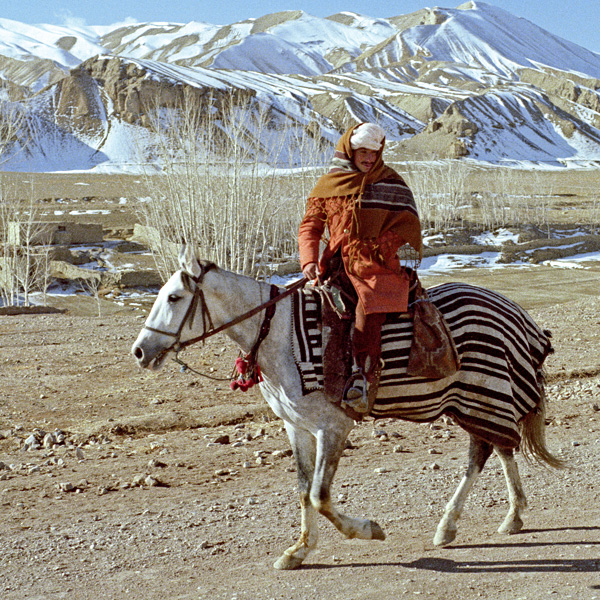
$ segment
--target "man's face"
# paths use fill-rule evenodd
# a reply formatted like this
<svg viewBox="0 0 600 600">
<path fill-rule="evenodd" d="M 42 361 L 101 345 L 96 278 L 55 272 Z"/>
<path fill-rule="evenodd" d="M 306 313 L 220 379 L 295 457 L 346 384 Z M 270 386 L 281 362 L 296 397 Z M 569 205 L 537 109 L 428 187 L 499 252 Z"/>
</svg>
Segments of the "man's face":
<svg viewBox="0 0 600 600">
<path fill-rule="evenodd" d="M 354 164 L 358 170 L 364 173 L 368 173 L 372 168 L 376 161 L 377 157 L 377 151 L 372 150 L 364 148 L 359 148 L 353 152 L 353 160 Z"/>
</svg>

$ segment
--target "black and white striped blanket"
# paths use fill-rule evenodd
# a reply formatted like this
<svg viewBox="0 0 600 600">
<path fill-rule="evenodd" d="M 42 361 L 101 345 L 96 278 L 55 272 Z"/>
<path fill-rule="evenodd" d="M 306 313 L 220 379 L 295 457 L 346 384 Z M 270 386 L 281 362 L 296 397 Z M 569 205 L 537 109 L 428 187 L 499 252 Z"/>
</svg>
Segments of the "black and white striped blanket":
<svg viewBox="0 0 600 600">
<path fill-rule="evenodd" d="M 406 374 L 412 335 L 412 319 L 406 315 L 390 315 L 382 330 L 382 355 L 385 365 L 382 372 L 377 398 L 371 416 L 378 418 L 396 418 L 424 422 L 432 421 L 445 414 L 450 415 L 466 430 L 502 447 L 516 447 L 521 442 L 517 423 L 540 404 L 541 367 L 552 347 L 549 338 L 520 306 L 503 296 L 489 290 L 461 283 L 450 283 L 427 289 L 429 297 L 444 315 L 453 335 L 461 361 L 461 369 L 453 376 L 438 380 L 415 378 Z M 319 323 L 320 303 L 317 292 L 305 289 L 294 296 L 292 315 L 293 323 L 293 351 L 306 393 L 322 387 L 323 377 L 320 327 Z"/>
<path fill-rule="evenodd" d="M 292 347 L 294 356 L 302 381 L 304 394 L 323 388 L 322 342 L 321 331 L 321 305 L 319 293 L 305 286 L 292 296 Z"/>
</svg>

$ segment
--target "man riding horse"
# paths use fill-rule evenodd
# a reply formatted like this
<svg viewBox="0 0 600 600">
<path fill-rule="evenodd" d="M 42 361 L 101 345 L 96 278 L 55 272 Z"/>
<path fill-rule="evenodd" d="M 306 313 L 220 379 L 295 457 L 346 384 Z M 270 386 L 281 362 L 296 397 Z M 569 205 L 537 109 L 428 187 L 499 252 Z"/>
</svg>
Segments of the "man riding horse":
<svg viewBox="0 0 600 600">
<path fill-rule="evenodd" d="M 388 313 L 407 312 L 411 275 L 398 258 L 398 250 L 407 244 L 414 250 L 412 267 L 420 259 L 422 251 L 421 226 L 412 193 L 400 175 L 383 163 L 382 157 L 385 141 L 385 131 L 374 123 L 364 123 L 347 130 L 339 141 L 328 173 L 321 177 L 308 198 L 306 212 L 299 229 L 299 251 L 303 274 L 310 280 L 332 280 L 356 301 L 352 342 L 353 367 L 345 386 L 343 400 L 357 412 L 368 411 L 367 390 L 380 366 L 381 344 L 381 327 Z M 329 234 L 325 249 L 319 258 L 319 245 L 326 228 Z M 324 363 L 329 360 L 326 349 Z"/>
</svg>

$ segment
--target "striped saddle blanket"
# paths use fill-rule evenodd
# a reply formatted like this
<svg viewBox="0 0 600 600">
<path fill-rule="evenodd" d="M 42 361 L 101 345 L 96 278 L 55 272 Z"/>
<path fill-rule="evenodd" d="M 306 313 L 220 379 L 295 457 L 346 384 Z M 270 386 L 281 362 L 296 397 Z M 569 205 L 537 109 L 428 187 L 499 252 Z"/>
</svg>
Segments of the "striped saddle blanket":
<svg viewBox="0 0 600 600">
<path fill-rule="evenodd" d="M 412 377 L 406 373 L 412 337 L 412 318 L 405 314 L 390 314 L 382 329 L 382 358 L 384 362 L 376 401 L 370 416 L 375 418 L 397 418 L 420 422 L 432 421 L 445 414 L 450 416 L 467 431 L 502 447 L 513 448 L 520 444 L 519 421 L 538 406 L 541 396 L 543 362 L 552 349 L 548 333 L 541 330 L 525 310 L 504 296 L 486 289 L 460 283 L 450 283 L 427 289 L 430 298 L 443 314 L 450 328 L 461 362 L 461 369 L 451 377 L 435 380 Z M 321 389 L 323 382 L 319 294 L 313 290 L 303 289 L 292 297 L 292 345 L 296 364 L 302 380 L 305 393 Z"/>
</svg>

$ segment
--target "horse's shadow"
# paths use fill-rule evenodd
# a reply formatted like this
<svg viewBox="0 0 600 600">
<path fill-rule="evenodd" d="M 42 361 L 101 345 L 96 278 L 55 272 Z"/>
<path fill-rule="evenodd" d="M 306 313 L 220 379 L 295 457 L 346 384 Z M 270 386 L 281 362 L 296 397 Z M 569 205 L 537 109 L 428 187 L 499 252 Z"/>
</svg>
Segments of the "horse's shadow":
<svg viewBox="0 0 600 600">
<path fill-rule="evenodd" d="M 600 561 L 596 559 L 563 558 L 502 560 L 467 560 L 461 561 L 439 557 L 423 557 L 410 562 L 353 563 L 329 565 L 319 564 L 305 565 L 305 569 L 330 568 L 353 568 L 358 567 L 381 566 L 460 574 L 489 573 L 520 573 L 593 572 L 597 573 L 600 568 Z M 510 543 L 494 543 L 459 545 L 451 545 L 441 550 L 490 550 L 504 548 L 531 548 L 563 546 L 581 546 L 600 545 L 600 539 L 596 541 L 570 541 L 534 542 L 527 541 Z M 523 530 L 520 534 L 554 531 L 589 531 L 600 530 L 597 526 L 584 526 L 558 529 L 535 529 Z M 592 588 L 600 589 L 600 585 Z M 476 556 L 482 556 L 480 552 Z"/>
<path fill-rule="evenodd" d="M 409 563 L 397 563 L 396 566 L 402 566 L 412 569 L 434 571 L 440 573 L 470 574 L 481 573 L 533 573 L 582 572 L 598 572 L 598 561 L 594 559 L 568 559 L 564 558 L 548 559 L 535 559 L 488 561 L 458 561 L 436 557 L 430 558 L 421 558 Z"/>
</svg>

